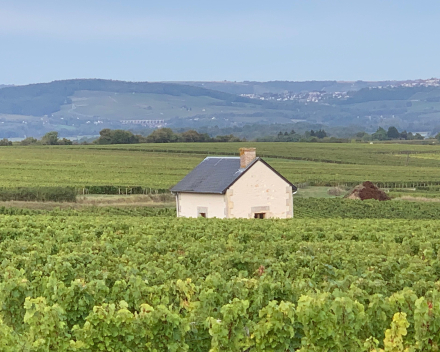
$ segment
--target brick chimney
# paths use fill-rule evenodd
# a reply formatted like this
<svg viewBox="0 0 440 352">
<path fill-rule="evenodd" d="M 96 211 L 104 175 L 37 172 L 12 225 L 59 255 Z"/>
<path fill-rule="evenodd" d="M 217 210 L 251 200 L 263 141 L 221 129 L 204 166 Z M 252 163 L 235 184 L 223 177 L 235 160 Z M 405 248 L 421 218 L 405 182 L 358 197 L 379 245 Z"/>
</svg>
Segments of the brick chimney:
<svg viewBox="0 0 440 352">
<path fill-rule="evenodd" d="M 256 157 L 256 148 L 240 148 L 240 168 L 246 168 Z"/>
</svg>

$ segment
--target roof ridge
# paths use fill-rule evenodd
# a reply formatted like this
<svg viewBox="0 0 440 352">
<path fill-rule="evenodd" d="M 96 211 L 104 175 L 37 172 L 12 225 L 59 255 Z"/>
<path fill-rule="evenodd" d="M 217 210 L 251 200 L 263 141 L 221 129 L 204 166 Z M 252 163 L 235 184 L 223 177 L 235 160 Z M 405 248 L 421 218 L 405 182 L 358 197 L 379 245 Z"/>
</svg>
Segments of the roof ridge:
<svg viewBox="0 0 440 352">
<path fill-rule="evenodd" d="M 207 156 L 209 157 L 205 157 L 205 159 L 212 158 L 217 158 L 222 159 L 220 158 L 231 159 L 238 159 L 241 157 L 237 156 L 223 156 L 225 157 L 219 156 Z"/>
</svg>

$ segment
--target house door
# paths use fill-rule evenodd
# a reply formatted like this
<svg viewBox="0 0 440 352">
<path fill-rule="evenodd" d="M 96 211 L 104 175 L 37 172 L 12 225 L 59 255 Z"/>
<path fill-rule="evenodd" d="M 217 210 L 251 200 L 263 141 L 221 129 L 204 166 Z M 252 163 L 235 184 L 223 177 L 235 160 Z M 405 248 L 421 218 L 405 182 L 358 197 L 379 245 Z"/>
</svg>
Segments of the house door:
<svg viewBox="0 0 440 352">
<path fill-rule="evenodd" d="M 262 212 L 258 212 L 260 213 L 255 213 L 254 216 L 254 218 L 259 219 L 264 219 L 266 217 L 266 213 Z"/>
</svg>

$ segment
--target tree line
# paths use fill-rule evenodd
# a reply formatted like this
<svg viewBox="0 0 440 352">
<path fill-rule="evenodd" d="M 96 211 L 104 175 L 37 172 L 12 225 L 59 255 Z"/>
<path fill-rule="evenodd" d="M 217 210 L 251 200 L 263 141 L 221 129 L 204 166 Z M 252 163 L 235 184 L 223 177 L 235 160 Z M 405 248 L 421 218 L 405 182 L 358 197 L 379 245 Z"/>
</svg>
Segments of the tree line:
<svg viewBox="0 0 440 352">
<path fill-rule="evenodd" d="M 59 132 L 53 131 L 47 133 L 39 140 L 33 137 L 28 137 L 24 139 L 19 144 L 23 146 L 34 145 L 71 145 L 74 143 L 70 140 L 65 138 L 59 138 L 58 133 Z M 7 138 L 3 138 L 0 142 L 0 146 L 12 146 L 13 142 L 8 140 Z"/>
<path fill-rule="evenodd" d="M 193 129 L 188 130 L 181 132 L 176 132 L 169 128 L 160 128 L 155 130 L 147 136 L 136 134 L 130 131 L 118 129 L 112 130 L 107 128 L 100 130 L 100 137 L 90 143 L 85 141 L 80 144 L 97 144 L 101 145 L 112 144 L 164 143 L 225 142 L 237 142 L 246 141 L 246 139 L 238 137 L 233 134 L 219 135 L 212 137 L 207 133 L 201 133 Z M 260 142 L 316 142 L 345 143 L 350 142 L 353 138 L 344 138 L 330 137 L 328 133 L 322 128 L 318 130 L 308 130 L 301 134 L 297 132 L 293 129 L 289 131 L 280 131 L 275 135 L 256 138 L 255 141 Z M 352 137 L 358 141 L 365 141 L 408 140 L 424 140 L 424 137 L 418 133 L 403 131 L 399 132 L 396 127 L 392 126 L 386 130 L 380 126 L 372 135 L 363 131 L 355 133 L 356 134 Z M 59 138 L 58 132 L 52 131 L 45 134 L 40 140 L 33 137 L 28 137 L 19 143 L 24 146 L 31 145 L 71 145 L 80 143 L 64 138 Z M 0 146 L 13 146 L 12 142 L 5 138 L 0 141 Z M 440 132 L 434 137 L 440 141 Z"/>
<path fill-rule="evenodd" d="M 413 134 L 412 132 L 407 132 L 406 130 L 399 132 L 397 128 L 393 126 L 391 126 L 386 130 L 380 126 L 375 133 L 369 134 L 365 132 L 359 132 L 356 134 L 356 138 L 362 140 L 366 141 L 375 140 L 383 141 L 388 140 L 422 140 L 425 138 L 421 134 L 417 133 Z"/>
<path fill-rule="evenodd" d="M 270 136 L 257 139 L 257 141 L 270 142 L 340 142 L 338 143 L 346 142 L 350 142 L 351 138 L 343 138 L 329 137 L 327 132 L 323 129 L 315 130 L 306 131 L 303 135 L 298 133 L 293 130 L 284 132 L 280 131 L 276 136 Z M 406 130 L 399 132 L 397 128 L 392 126 L 386 130 L 380 126 L 375 133 L 370 134 L 364 131 L 358 132 L 352 137 L 359 141 L 371 141 L 378 140 L 376 141 L 397 140 L 422 140 L 425 138 L 419 133 L 406 132 Z M 434 137 L 440 141 L 440 132 Z"/>
<path fill-rule="evenodd" d="M 25 146 L 28 145 L 71 145 L 74 143 L 70 140 L 65 138 L 60 139 L 58 133 L 59 132 L 53 131 L 47 133 L 39 140 L 33 137 L 28 137 L 20 142 L 20 144 Z"/>
<path fill-rule="evenodd" d="M 118 129 L 114 130 L 108 129 L 104 129 L 100 131 L 100 136 L 91 143 L 85 141 L 80 144 L 97 144 L 101 145 L 112 144 L 127 144 L 150 143 L 164 143 L 187 142 L 238 142 L 247 140 L 234 136 L 233 134 L 227 135 L 219 135 L 211 138 L 207 133 L 200 133 L 194 130 L 188 130 L 178 134 L 169 128 L 161 128 L 154 131 L 146 137 L 138 134 L 134 134 L 130 131 Z M 20 142 L 19 144 L 23 146 L 36 145 L 71 145 L 80 143 L 64 138 L 59 138 L 58 132 L 54 131 L 45 134 L 40 140 L 33 137 L 28 137 Z M 5 138 L 0 141 L 0 146 L 13 146 L 12 142 Z"/>
<path fill-rule="evenodd" d="M 269 136 L 255 139 L 259 142 L 332 142 L 341 143 L 345 142 L 348 143 L 349 139 L 345 138 L 329 137 L 328 133 L 324 129 L 314 130 L 313 129 L 305 131 L 303 134 L 299 133 L 292 129 L 290 132 L 286 131 L 282 132 L 281 130 L 276 136 Z"/>
<path fill-rule="evenodd" d="M 231 134 L 229 135 L 220 135 L 215 137 L 211 137 L 206 133 L 200 133 L 192 129 L 179 133 L 174 132 L 171 128 L 161 128 L 153 131 L 152 133 L 145 137 L 141 135 L 136 135 L 129 131 L 104 129 L 100 131 L 100 137 L 92 143 L 97 144 L 124 144 L 147 143 L 164 143 L 187 142 L 238 142 L 245 141 Z"/>
<path fill-rule="evenodd" d="M 130 131 L 105 129 L 101 130 L 99 138 L 93 143 L 100 144 L 121 144 L 144 143 L 162 143 L 185 142 L 235 142 L 246 141 L 246 138 L 240 138 L 231 133 L 226 135 L 219 135 L 212 137 L 207 133 L 200 133 L 193 129 L 178 133 L 169 128 L 160 128 L 145 136 L 134 134 Z M 349 142 L 352 138 L 338 138 L 333 136 L 329 136 L 328 132 L 321 128 L 317 130 L 312 129 L 306 131 L 302 134 L 297 132 L 293 129 L 289 131 L 279 131 L 276 136 L 268 136 L 260 138 L 256 138 L 256 141 L 277 142 L 314 142 L 318 141 L 341 142 Z M 396 127 L 391 126 L 386 130 L 380 126 L 375 133 L 370 134 L 364 131 L 357 132 L 352 137 L 358 140 L 368 141 L 377 140 L 381 141 L 390 140 L 422 140 L 425 138 L 419 133 L 408 132 L 405 130 L 399 132 Z M 440 132 L 434 137 L 440 141 Z"/>
</svg>

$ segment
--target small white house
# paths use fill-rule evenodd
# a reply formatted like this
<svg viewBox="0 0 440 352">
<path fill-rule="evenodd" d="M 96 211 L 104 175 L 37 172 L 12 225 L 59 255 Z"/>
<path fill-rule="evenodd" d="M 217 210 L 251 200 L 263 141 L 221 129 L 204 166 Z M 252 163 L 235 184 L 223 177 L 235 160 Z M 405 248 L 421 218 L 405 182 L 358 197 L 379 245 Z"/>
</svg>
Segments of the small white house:
<svg viewBox="0 0 440 352">
<path fill-rule="evenodd" d="M 240 157 L 207 157 L 176 185 L 170 191 L 176 195 L 177 217 L 236 218 L 293 218 L 293 195 L 298 188 L 282 176 L 261 158 L 256 157 L 256 148 L 240 148 Z"/>
</svg>

